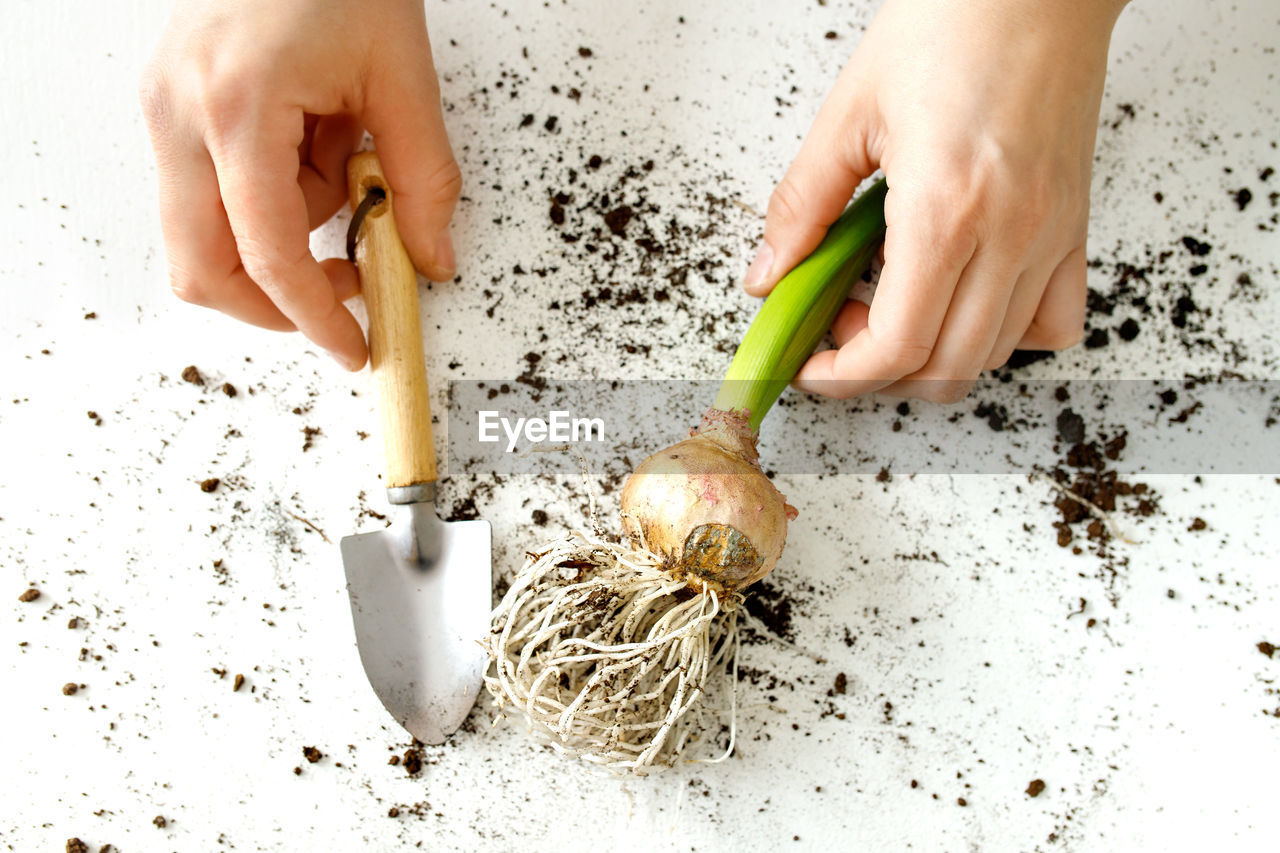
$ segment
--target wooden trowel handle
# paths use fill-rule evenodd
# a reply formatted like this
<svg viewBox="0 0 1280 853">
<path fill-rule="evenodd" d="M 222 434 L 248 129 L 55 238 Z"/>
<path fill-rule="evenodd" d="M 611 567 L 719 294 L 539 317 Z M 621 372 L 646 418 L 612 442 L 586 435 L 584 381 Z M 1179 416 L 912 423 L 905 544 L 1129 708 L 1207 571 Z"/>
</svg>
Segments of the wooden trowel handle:
<svg viewBox="0 0 1280 853">
<path fill-rule="evenodd" d="M 377 391 L 386 463 L 386 484 L 389 490 L 434 482 L 437 478 L 425 362 L 420 324 L 417 276 L 397 229 L 394 212 L 394 196 L 375 152 L 367 151 L 354 154 L 347 163 L 349 196 L 353 212 L 371 190 L 385 192 L 385 200 L 369 209 L 360 227 L 355 256 L 368 315 L 370 364 Z"/>
</svg>

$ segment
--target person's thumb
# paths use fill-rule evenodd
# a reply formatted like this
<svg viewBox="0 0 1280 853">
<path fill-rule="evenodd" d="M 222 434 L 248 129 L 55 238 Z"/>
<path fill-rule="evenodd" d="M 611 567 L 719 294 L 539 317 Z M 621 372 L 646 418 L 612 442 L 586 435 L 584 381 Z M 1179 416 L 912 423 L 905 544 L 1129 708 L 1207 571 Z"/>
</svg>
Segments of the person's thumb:
<svg viewBox="0 0 1280 853">
<path fill-rule="evenodd" d="M 461 173 L 453 155 L 443 121 L 438 84 L 429 49 L 423 49 L 414 56 L 388 57 L 368 84 L 364 124 L 372 135 L 393 194 L 398 229 L 416 269 L 434 281 L 446 281 L 456 274 L 457 264 L 449 226 L 462 186 Z"/>
<path fill-rule="evenodd" d="M 771 195 L 767 210 L 764 238 L 743 279 L 743 289 L 755 296 L 766 296 L 782 277 L 819 245 L 829 227 L 845 208 L 857 186 L 874 171 L 875 166 L 867 153 L 865 116 L 861 116 L 854 100 L 847 91 L 851 87 L 841 80 L 823 104 L 796 158 Z"/>
</svg>

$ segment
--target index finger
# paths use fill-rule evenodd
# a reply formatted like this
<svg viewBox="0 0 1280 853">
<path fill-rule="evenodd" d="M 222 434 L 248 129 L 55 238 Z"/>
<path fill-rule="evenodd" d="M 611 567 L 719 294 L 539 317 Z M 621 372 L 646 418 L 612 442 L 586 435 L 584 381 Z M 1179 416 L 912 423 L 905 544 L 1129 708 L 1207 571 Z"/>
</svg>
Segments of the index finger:
<svg viewBox="0 0 1280 853">
<path fill-rule="evenodd" d="M 833 397 L 846 398 L 877 390 L 923 367 L 931 356 L 959 278 L 976 249 L 976 240 L 934 203 L 916 203 L 900 194 L 896 198 L 891 187 L 885 199 L 886 225 L 885 262 L 863 327 L 838 349 L 816 353 L 801 369 L 794 382 L 800 389 Z"/>
<path fill-rule="evenodd" d="M 359 325 L 337 295 L 328 277 L 310 252 L 308 214 L 304 194 L 298 182 L 299 166 L 298 145 L 303 126 L 303 114 L 299 111 L 284 111 L 276 118 L 259 120 L 254 126 L 237 128 L 228 140 L 216 140 L 208 147 L 213 157 L 223 203 L 245 271 L 304 335 L 338 359 L 347 369 L 358 370 L 366 362 L 366 343 Z"/>
</svg>

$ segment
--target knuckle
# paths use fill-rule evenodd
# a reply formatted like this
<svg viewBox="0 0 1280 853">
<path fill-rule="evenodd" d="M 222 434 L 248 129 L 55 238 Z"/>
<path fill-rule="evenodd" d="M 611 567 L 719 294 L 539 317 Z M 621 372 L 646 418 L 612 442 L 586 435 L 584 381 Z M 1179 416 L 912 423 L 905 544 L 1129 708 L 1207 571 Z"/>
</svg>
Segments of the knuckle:
<svg viewBox="0 0 1280 853">
<path fill-rule="evenodd" d="M 256 241 L 243 239 L 238 242 L 239 253 L 245 272 L 260 286 L 277 282 L 288 277 L 291 272 L 296 269 L 301 259 L 291 262 L 279 253 Z"/>
<path fill-rule="evenodd" d="M 767 211 L 767 218 L 784 224 L 788 224 L 799 221 L 802 208 L 802 197 L 792 177 L 789 173 L 777 184 L 770 196 Z"/>
<path fill-rule="evenodd" d="M 209 85 L 201 93 L 199 99 L 199 113 L 200 119 L 211 136 L 216 139 L 224 139 L 231 134 L 239 123 L 244 104 L 244 98 L 241 93 L 231 88 L 215 85 Z"/>
<path fill-rule="evenodd" d="M 936 253 L 946 258 L 969 257 L 978 241 L 974 226 L 975 219 L 968 217 L 958 219 L 949 218 L 938 225 L 931 236 Z"/>
<path fill-rule="evenodd" d="M 932 356 L 933 348 L 931 344 L 903 339 L 892 339 L 885 343 L 882 351 L 886 368 L 891 375 L 883 378 L 895 378 L 908 375 L 924 368 Z"/>
<path fill-rule="evenodd" d="M 463 184 L 463 180 L 460 168 L 455 158 L 449 156 L 427 174 L 424 188 L 431 198 L 444 200 L 455 201 L 460 197 Z"/>
<path fill-rule="evenodd" d="M 265 94 L 262 81 L 271 79 L 267 72 L 251 67 L 232 65 L 224 68 L 216 66 L 197 75 L 192 102 L 199 116 L 199 120 L 215 138 L 227 137 L 242 125 L 255 108 L 260 107 Z"/>
<path fill-rule="evenodd" d="M 331 287 L 311 287 L 305 278 L 305 265 L 315 263 L 308 248 L 295 256 L 257 241 L 241 240 L 237 244 L 243 269 L 250 279 L 275 303 L 285 298 L 291 307 L 290 318 L 302 325 L 330 316 L 337 302 Z"/>
<path fill-rule="evenodd" d="M 150 127 L 158 127 L 166 123 L 170 110 L 170 103 L 166 77 L 160 69 L 154 66 L 149 66 L 140 77 L 138 84 L 138 96 L 142 114 Z"/>
</svg>

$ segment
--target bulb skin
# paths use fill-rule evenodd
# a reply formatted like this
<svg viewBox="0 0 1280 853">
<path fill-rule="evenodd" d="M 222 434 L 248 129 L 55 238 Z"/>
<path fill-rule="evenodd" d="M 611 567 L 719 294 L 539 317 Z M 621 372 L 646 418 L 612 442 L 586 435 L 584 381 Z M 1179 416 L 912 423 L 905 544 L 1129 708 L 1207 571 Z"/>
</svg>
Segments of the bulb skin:
<svg viewBox="0 0 1280 853">
<path fill-rule="evenodd" d="M 785 544 L 787 524 L 797 514 L 759 466 L 755 434 L 748 425 L 746 412 L 710 409 L 691 436 L 646 458 L 632 473 L 623 488 L 621 498 L 623 527 L 631 541 L 660 555 L 670 571 L 696 590 L 707 586 L 722 594 L 738 591 L 763 578 L 776 566 Z"/>
</svg>

